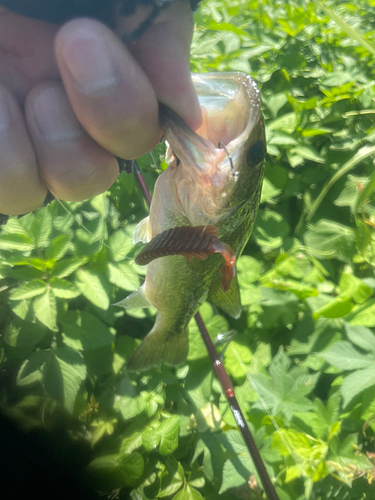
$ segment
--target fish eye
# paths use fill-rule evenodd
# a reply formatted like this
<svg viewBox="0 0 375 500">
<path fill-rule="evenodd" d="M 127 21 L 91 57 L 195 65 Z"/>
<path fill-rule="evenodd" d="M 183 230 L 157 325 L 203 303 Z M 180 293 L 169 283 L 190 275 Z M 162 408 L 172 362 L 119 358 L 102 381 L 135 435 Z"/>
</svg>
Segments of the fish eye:
<svg viewBox="0 0 375 500">
<path fill-rule="evenodd" d="M 265 141 L 261 140 L 259 140 L 248 150 L 247 155 L 247 162 L 248 166 L 254 166 L 259 164 L 264 161 L 267 152 L 266 145 Z"/>
</svg>

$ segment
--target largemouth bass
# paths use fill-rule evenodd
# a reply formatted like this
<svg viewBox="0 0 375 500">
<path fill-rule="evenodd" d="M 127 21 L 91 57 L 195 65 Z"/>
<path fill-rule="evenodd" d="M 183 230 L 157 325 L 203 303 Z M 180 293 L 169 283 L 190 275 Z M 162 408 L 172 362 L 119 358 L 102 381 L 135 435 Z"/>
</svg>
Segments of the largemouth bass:
<svg viewBox="0 0 375 500">
<path fill-rule="evenodd" d="M 201 104 L 203 119 L 201 127 L 195 132 L 168 108 L 161 108 L 161 126 L 175 159 L 159 177 L 155 185 L 149 216 L 137 226 L 133 242 L 149 242 L 137 258 L 139 263 L 148 263 L 145 282 L 138 290 L 117 304 L 125 308 L 140 307 L 157 307 L 155 325 L 128 361 L 128 370 L 145 370 L 163 363 L 174 367 L 184 363 L 188 354 L 188 323 L 203 303 L 207 299 L 234 318 L 241 314 L 240 296 L 234 263 L 249 239 L 259 205 L 263 176 L 266 147 L 260 93 L 255 83 L 249 76 L 239 73 L 218 73 L 212 74 L 194 75 L 193 80 Z"/>
</svg>

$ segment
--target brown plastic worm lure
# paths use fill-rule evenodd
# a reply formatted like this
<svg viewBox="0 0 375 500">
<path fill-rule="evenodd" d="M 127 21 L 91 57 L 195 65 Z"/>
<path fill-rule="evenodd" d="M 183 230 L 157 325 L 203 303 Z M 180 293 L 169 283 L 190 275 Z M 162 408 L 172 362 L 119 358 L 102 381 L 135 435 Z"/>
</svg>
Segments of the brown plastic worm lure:
<svg viewBox="0 0 375 500">
<path fill-rule="evenodd" d="M 229 245 L 219 240 L 217 236 L 219 230 L 213 226 L 197 226 L 195 227 L 183 226 L 169 229 L 160 233 L 151 240 L 142 250 L 135 259 L 136 264 L 141 265 L 146 265 L 153 261 L 154 259 L 173 255 L 181 255 L 187 258 L 188 262 L 193 257 L 204 261 L 208 256 L 217 253 L 221 254 L 225 260 L 225 264 L 221 270 L 223 276 L 221 285 L 224 292 L 229 289 L 231 278 L 235 276 L 235 263 L 236 259 L 235 254 Z"/>
</svg>

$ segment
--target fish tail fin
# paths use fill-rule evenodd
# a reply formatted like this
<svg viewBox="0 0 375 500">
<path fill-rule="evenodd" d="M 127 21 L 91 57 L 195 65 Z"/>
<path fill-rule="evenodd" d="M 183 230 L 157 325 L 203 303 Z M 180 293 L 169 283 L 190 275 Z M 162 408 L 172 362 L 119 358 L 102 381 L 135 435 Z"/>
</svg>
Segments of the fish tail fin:
<svg viewBox="0 0 375 500">
<path fill-rule="evenodd" d="M 174 324 L 173 329 L 165 329 L 162 322 L 156 321 L 155 325 L 148 335 L 144 339 L 140 345 L 128 360 L 127 367 L 128 371 L 143 371 L 165 364 L 171 366 L 178 366 L 183 364 L 186 360 L 188 353 L 188 329 L 186 325 L 176 328 Z"/>
</svg>

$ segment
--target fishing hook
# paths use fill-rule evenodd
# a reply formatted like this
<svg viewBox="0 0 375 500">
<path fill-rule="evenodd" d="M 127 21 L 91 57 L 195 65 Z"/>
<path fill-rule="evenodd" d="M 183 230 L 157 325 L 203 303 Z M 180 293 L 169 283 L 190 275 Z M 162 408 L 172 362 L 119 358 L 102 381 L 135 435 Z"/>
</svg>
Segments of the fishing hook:
<svg viewBox="0 0 375 500">
<path fill-rule="evenodd" d="M 238 178 L 239 174 L 234 168 L 232 156 L 231 155 L 227 149 L 225 145 L 221 140 L 218 144 L 218 148 L 223 149 L 227 155 L 230 163 L 231 172 L 233 177 L 236 180 Z"/>
</svg>

